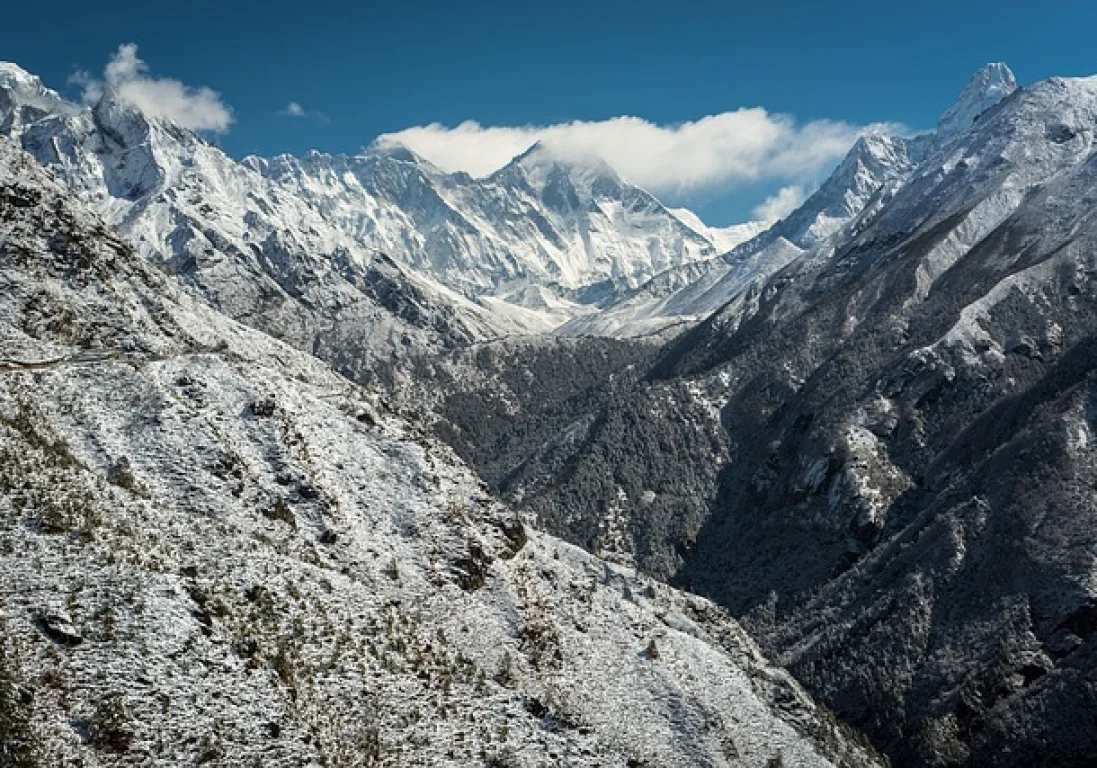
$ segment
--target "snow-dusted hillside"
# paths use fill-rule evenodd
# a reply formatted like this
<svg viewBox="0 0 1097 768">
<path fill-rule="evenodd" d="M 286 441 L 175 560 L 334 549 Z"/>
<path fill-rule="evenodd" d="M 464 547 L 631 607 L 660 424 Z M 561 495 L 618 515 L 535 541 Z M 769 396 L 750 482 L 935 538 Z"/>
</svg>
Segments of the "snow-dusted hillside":
<svg viewBox="0 0 1097 768">
<path fill-rule="evenodd" d="M 780 670 L 768 664 L 737 625 L 707 601 L 686 596 L 522 526 L 446 449 L 386 412 L 382 403 L 314 359 L 230 319 L 178 289 L 28 156 L 0 138 L 0 724 L 0 756 L 16 765 L 465 765 L 765 765 L 874 764 L 864 752 Z"/>
</svg>

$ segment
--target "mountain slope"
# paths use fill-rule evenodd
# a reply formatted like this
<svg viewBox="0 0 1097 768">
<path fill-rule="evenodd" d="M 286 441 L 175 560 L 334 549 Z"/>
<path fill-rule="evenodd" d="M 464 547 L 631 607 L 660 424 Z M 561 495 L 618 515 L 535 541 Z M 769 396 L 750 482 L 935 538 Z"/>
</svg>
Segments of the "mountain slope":
<svg viewBox="0 0 1097 768">
<path fill-rule="evenodd" d="M 434 379 L 429 367 L 423 374 L 433 394 L 414 396 L 417 402 L 431 404 L 446 436 L 499 492 L 531 509 L 551 531 L 595 551 L 607 546 L 607 531 L 625 528 L 625 559 L 666 580 L 684 566 L 687 554 L 712 512 L 724 467 L 735 459 L 726 436 L 727 374 L 694 378 L 648 376 L 641 362 L 630 369 L 606 369 L 603 382 L 574 398 L 539 400 L 526 408 L 510 381 L 476 382 L 446 396 L 449 381 Z M 667 271 L 606 312 L 570 322 L 559 331 L 562 336 L 647 336 L 637 349 L 683 331 L 719 311 L 719 337 L 734 338 L 739 323 L 764 304 L 782 270 L 804 263 L 821 268 L 837 256 L 840 248 L 885 210 L 935 148 L 950 143 L 931 135 L 909 140 L 870 134 L 858 141 L 834 174 L 797 212 L 721 258 Z M 981 87 L 996 80 L 979 72 L 949 113 L 965 113 L 973 125 L 975 106 L 993 99 Z M 552 371 L 545 363 L 553 354 L 514 354 L 515 367 Z M 673 346 L 661 365 L 670 368 L 673 355 L 698 353 L 692 342 L 707 326 Z M 466 413 L 497 413 L 480 419 L 487 429 L 464 427 Z M 466 432 L 478 435 L 479 449 L 465 450 Z M 810 326 L 795 330 L 809 341 L 819 334 Z M 558 362 L 564 380 L 574 367 L 567 359 Z M 787 364 L 779 355 L 771 361 L 776 370 Z M 795 333 L 787 341 L 791 349 L 800 342 Z M 538 385 L 550 391 L 559 388 L 552 382 Z"/>
<path fill-rule="evenodd" d="M 521 526 L 447 450 L 381 409 L 375 398 L 296 350 L 226 318 L 180 291 L 30 158 L 0 138 L 0 454 L 0 758 L 15 765 L 244 764 L 283 765 L 542 765 L 726 765 L 778 759 L 789 765 L 874 764 L 873 760 L 781 671 L 767 664 L 738 626 L 705 600 L 690 598 Z"/>
<path fill-rule="evenodd" d="M 1052 80 L 1016 92 L 975 121 L 970 132 L 941 145 L 880 211 L 837 247 L 832 259 L 802 258 L 770 280 L 752 306 L 731 305 L 670 350 L 658 373 L 724 381 L 722 419 L 735 442 L 715 510 L 679 578 L 738 612 L 752 611 L 751 624 L 813 690 L 864 729 L 901 764 L 1082 764 L 1097 757 L 1093 731 L 1093 558 L 1097 513 L 1089 491 L 1097 290 L 1092 283 L 1096 181 L 1092 126 L 1097 118 L 1097 79 Z"/>
<path fill-rule="evenodd" d="M 856 218 L 734 297 L 693 330 L 669 343 L 652 366 L 630 361 L 572 400 L 552 397 L 548 416 L 499 386 L 465 387 L 486 411 L 505 412 L 520 451 L 509 461 L 489 455 L 493 484 L 540 518 L 553 532 L 710 597 L 738 616 L 817 696 L 866 731 L 897 765 L 1087 765 L 1097 761 L 1095 668 L 1097 509 L 1092 494 L 1095 369 L 1097 211 L 1097 79 L 1055 79 L 1013 91 L 1011 75 L 991 66 L 992 107 L 961 109 L 963 131 L 926 139 L 922 157 L 870 196 Z M 555 353 L 512 357 L 524 370 L 544 370 Z M 599 352 L 594 339 L 573 342 L 588 356 Z M 960 100 L 986 107 L 974 90 Z"/>
</svg>

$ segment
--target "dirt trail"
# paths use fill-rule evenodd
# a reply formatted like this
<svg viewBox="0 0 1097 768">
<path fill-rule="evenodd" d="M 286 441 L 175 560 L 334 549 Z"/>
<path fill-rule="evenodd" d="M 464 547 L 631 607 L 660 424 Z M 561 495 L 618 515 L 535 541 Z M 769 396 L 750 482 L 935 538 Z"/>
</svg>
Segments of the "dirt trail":
<svg viewBox="0 0 1097 768">
<path fill-rule="evenodd" d="M 34 361 L 26 361 L 6 359 L 0 359 L 0 373 L 18 372 L 53 369 L 75 365 L 89 364 L 121 360 L 125 359 L 121 353 L 113 350 L 89 351 L 50 360 Z"/>
</svg>

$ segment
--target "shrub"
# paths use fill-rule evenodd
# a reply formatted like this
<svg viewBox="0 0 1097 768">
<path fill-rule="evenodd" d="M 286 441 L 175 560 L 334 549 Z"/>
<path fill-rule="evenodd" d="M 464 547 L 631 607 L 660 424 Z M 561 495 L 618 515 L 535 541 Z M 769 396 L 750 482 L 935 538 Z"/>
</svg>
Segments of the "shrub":
<svg viewBox="0 0 1097 768">
<path fill-rule="evenodd" d="M 128 750 L 134 736 L 121 694 L 114 693 L 109 695 L 99 702 L 91 722 L 91 745 L 99 750 L 121 754 Z"/>
<path fill-rule="evenodd" d="M 40 764 L 35 752 L 36 740 L 32 731 L 30 720 L 30 706 L 33 700 L 32 692 L 18 685 L 10 669 L 4 648 L 0 644 L 0 767 L 5 768 L 33 768 Z"/>
</svg>

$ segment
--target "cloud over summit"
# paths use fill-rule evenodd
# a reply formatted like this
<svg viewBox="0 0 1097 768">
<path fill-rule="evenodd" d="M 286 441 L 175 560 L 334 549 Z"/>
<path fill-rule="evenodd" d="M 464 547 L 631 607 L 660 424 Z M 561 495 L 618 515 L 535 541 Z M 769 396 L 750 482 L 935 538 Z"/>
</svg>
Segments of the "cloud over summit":
<svg viewBox="0 0 1097 768">
<path fill-rule="evenodd" d="M 807 194 L 802 185 L 790 185 L 782 188 L 766 199 L 752 210 L 753 217 L 757 220 L 767 222 L 774 222 L 783 218 L 798 208 L 807 199 Z"/>
<path fill-rule="evenodd" d="M 300 102 L 295 101 L 291 101 L 278 113 L 283 116 L 300 119 L 308 119 L 322 123 L 330 123 L 329 119 L 324 113 L 319 111 L 306 109 Z"/>
<path fill-rule="evenodd" d="M 217 92 L 207 87 L 192 87 L 172 78 L 159 78 L 151 75 L 149 65 L 137 56 L 137 46 L 131 42 L 120 46 L 105 67 L 102 79 L 93 78 L 86 73 L 77 73 L 73 80 L 83 86 L 84 101 L 92 102 L 100 98 L 106 88 L 110 88 L 123 100 L 149 116 L 167 118 L 182 126 L 193 130 L 220 133 L 227 131 L 233 119 L 232 112 Z"/>
<path fill-rule="evenodd" d="M 886 125 L 860 126 L 838 121 L 820 120 L 799 124 L 790 116 L 770 113 L 758 107 L 722 113 L 675 125 L 660 125 L 637 117 L 625 116 L 594 122 L 581 121 L 543 126 L 484 126 L 470 120 L 452 128 L 436 123 L 382 135 L 376 142 L 378 146 L 404 145 L 447 171 L 465 171 L 479 177 L 489 174 L 538 141 L 564 158 L 602 157 L 626 178 L 658 194 L 679 196 L 760 181 L 783 180 L 803 184 L 815 181 L 846 153 L 858 136 L 867 131 L 897 129 Z M 791 199 L 786 192 L 783 204 Z"/>
</svg>

